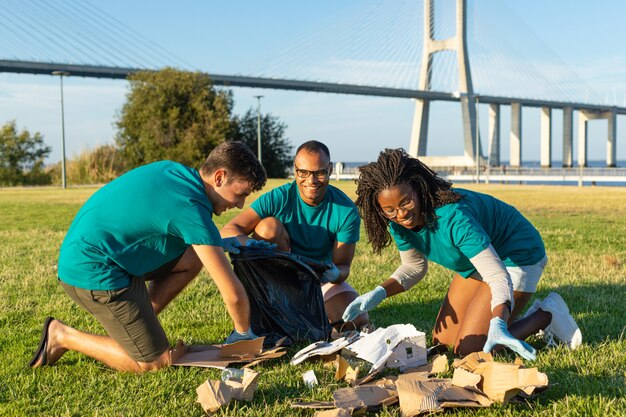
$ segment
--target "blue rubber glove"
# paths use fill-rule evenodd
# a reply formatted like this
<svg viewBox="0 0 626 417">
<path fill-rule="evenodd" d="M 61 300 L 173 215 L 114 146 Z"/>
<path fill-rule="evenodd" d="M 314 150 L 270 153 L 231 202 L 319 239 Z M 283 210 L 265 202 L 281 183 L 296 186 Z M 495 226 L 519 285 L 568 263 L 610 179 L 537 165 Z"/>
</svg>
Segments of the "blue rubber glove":
<svg viewBox="0 0 626 417">
<path fill-rule="evenodd" d="M 227 252 L 235 254 L 239 254 L 241 245 L 239 241 L 236 237 L 228 237 L 222 239 L 222 243 L 223 249 L 226 253 Z"/>
<path fill-rule="evenodd" d="M 491 351 L 496 345 L 501 345 L 509 348 L 527 360 L 536 360 L 536 350 L 526 342 L 514 338 L 508 331 L 506 322 L 501 317 L 496 317 L 492 319 L 491 318 L 487 341 L 484 346 L 483 351 L 487 353 Z"/>
<path fill-rule="evenodd" d="M 330 283 L 334 282 L 338 280 L 340 276 L 340 272 L 339 268 L 333 263 L 331 261 L 329 264 L 329 268 L 325 271 L 324 272 L 320 278 L 321 283 Z"/>
<path fill-rule="evenodd" d="M 224 344 L 229 344 L 243 340 L 252 340 L 258 338 L 258 336 L 254 334 L 250 327 L 246 332 L 239 332 L 235 330 L 233 330 L 229 336 L 228 336 L 224 342 Z"/>
<path fill-rule="evenodd" d="M 381 286 L 377 286 L 375 289 L 358 297 L 347 307 L 342 316 L 342 319 L 346 322 L 352 321 L 362 314 L 373 309 L 385 299 L 387 295 L 385 289 Z"/>
<path fill-rule="evenodd" d="M 277 248 L 277 244 L 262 240 L 248 239 L 246 243 L 246 247 L 254 248 L 269 249 L 275 249 Z"/>
</svg>

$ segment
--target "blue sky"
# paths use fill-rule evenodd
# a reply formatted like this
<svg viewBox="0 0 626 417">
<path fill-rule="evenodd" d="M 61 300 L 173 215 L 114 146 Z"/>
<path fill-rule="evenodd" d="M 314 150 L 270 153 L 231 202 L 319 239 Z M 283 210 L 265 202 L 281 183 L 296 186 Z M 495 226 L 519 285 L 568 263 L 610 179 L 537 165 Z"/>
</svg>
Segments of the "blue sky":
<svg viewBox="0 0 626 417">
<path fill-rule="evenodd" d="M 368 59 L 367 63 L 357 62 L 359 68 L 380 63 L 373 46 L 369 50 L 361 45 L 376 43 L 367 39 L 341 39 L 351 33 L 360 33 L 361 27 L 373 28 L 375 16 L 360 16 L 358 10 L 369 7 L 385 7 L 385 13 L 378 13 L 382 19 L 409 3 L 398 0 L 384 2 L 369 0 L 265 1 L 240 0 L 222 1 L 133 1 L 110 0 L 97 3 L 99 8 L 180 58 L 194 68 L 212 73 L 253 73 L 257 71 L 286 71 L 300 63 L 309 68 L 327 61 L 326 52 L 344 52 L 354 44 L 357 59 Z M 592 3 L 579 0 L 552 0 L 502 1 L 504 7 L 493 0 L 481 0 L 494 6 L 482 5 L 480 23 L 506 31 L 499 52 L 510 53 L 508 60 L 521 59 L 520 52 L 532 57 L 537 45 L 550 50 L 572 71 L 578 74 L 593 95 L 601 101 L 626 106 L 626 54 L 624 21 L 626 3 L 617 0 Z M 408 147 L 414 104 L 409 100 L 238 88 L 234 90 L 235 112 L 242 113 L 256 103 L 255 95 L 263 95 L 261 111 L 273 113 L 288 125 L 287 135 L 295 146 L 309 139 L 317 139 L 328 143 L 334 161 L 366 161 L 374 159 L 384 147 Z M 67 153 L 69 157 L 83 149 L 111 142 L 115 132 L 114 122 L 127 92 L 127 82 L 70 77 L 65 79 L 65 106 Z M 60 160 L 61 127 L 58 77 L 0 74 L 0 122 L 15 119 L 19 127 L 41 132 L 53 150 L 49 161 Z M 434 103 L 431 115 L 428 153 L 432 155 L 458 155 L 462 153 L 460 109 L 454 104 Z M 523 159 L 538 160 L 539 110 L 524 109 Z M 589 150 L 590 159 L 605 159 L 606 122 L 591 123 Z M 555 111 L 553 125 L 553 158 L 559 160 L 561 155 L 561 115 Z M 618 159 L 626 160 L 626 116 L 618 118 Z M 502 159 L 508 160 L 508 108 L 503 106 L 502 141 Z M 482 135 L 486 137 L 487 109 L 480 106 L 479 119 Z M 389 56 L 403 56 L 403 47 L 393 46 Z M 300 45 L 305 39 L 308 52 L 302 52 Z M 320 71 L 331 73 L 336 69 L 329 67 Z M 515 28 L 507 20 L 515 16 Z M 318 42 L 317 48 L 308 49 L 312 42 Z M 392 27 L 395 19 L 383 23 Z"/>
</svg>

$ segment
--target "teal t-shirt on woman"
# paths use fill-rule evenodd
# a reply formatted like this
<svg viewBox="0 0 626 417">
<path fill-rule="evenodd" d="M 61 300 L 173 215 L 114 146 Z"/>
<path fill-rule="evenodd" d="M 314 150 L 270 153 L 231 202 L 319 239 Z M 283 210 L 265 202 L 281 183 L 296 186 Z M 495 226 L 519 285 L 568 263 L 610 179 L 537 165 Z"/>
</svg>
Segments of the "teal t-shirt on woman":
<svg viewBox="0 0 626 417">
<path fill-rule="evenodd" d="M 222 246 L 219 231 L 212 220 L 213 208 L 206 194 L 203 182 L 198 171 L 175 162 L 163 161 L 153 163 L 131 170 L 103 187 L 93 194 L 78 212 L 67 233 L 60 250 L 58 276 L 61 281 L 76 287 L 92 290 L 113 290 L 127 287 L 133 277 L 141 276 L 156 269 L 179 256 L 192 244 Z"/>
<path fill-rule="evenodd" d="M 413 248 L 422 253 L 426 258 L 451 270 L 466 278 L 477 271 L 469 260 L 485 249 L 491 244 L 506 266 L 524 266 L 536 264 L 545 256 L 545 248 L 539 233 L 525 217 L 515 208 L 489 195 L 462 189 L 452 189 L 464 197 L 458 202 L 445 205 L 434 210 L 437 220 L 435 226 L 425 226 L 415 232 L 395 223 L 390 223 L 390 233 L 396 243 L 399 250 L 404 251 Z"/>
</svg>

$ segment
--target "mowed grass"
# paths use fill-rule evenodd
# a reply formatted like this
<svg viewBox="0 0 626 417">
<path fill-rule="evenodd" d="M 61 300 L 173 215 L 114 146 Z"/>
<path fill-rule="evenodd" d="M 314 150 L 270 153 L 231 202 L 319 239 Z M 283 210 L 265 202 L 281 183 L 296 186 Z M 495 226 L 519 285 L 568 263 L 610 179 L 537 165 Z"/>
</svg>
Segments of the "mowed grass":
<svg viewBox="0 0 626 417">
<path fill-rule="evenodd" d="M 70 351 L 54 366 L 31 370 L 26 365 L 38 343 L 44 317 L 51 315 L 79 329 L 100 334 L 104 332 L 95 320 L 71 302 L 57 283 L 55 271 L 59 247 L 75 213 L 96 188 L 77 188 L 64 191 L 56 188 L 0 189 L 0 343 L 0 415 L 77 416 L 89 415 L 106 416 L 200 416 L 204 413 L 196 402 L 196 387 L 207 379 L 219 379 L 219 370 L 174 367 L 142 375 L 115 372 L 87 357 Z M 550 377 L 550 389 L 528 403 L 479 409 L 460 409 L 447 413 L 456 416 L 524 415 L 547 416 L 626 416 L 625 382 L 626 358 L 626 196 L 626 188 L 481 185 L 466 187 L 491 194 L 519 208 L 540 231 L 544 239 L 550 261 L 538 289 L 538 296 L 543 297 L 551 291 L 558 291 L 567 302 L 583 333 L 584 345 L 573 353 L 563 348 L 544 349 L 542 341 L 531 338 L 531 344 L 540 349 L 536 362 L 526 364 L 536 366 Z M 294 398 L 331 400 L 332 392 L 346 384 L 333 381 L 333 371 L 315 362 L 292 367 L 287 362 L 300 346 L 290 349 L 286 357 L 255 367 L 261 372 L 260 383 L 253 402 L 234 402 L 216 414 L 226 416 L 312 416 L 314 411 L 289 408 Z M 215 286 L 206 274 L 202 274 L 159 316 L 172 343 L 179 338 L 188 343 L 220 343 L 230 331 L 232 326 Z M 430 336 L 436 314 L 452 277 L 452 273 L 432 264 L 427 278 L 410 291 L 386 301 L 370 315 L 375 326 L 386 326 L 397 323 L 411 323 Z M 371 289 L 394 270 L 400 260 L 392 247 L 379 256 L 373 256 L 363 231 L 349 281 L 361 292 Z M 309 369 L 314 369 L 321 383 L 309 390 L 300 376 Z M 391 407 L 369 415 L 400 416 L 399 408 Z M 334 183 L 354 198 L 355 187 L 352 182 Z M 221 226 L 236 214 L 234 210 L 214 219 Z M 270 181 L 266 190 L 283 182 Z M 499 360 L 512 360 L 508 354 Z"/>
</svg>

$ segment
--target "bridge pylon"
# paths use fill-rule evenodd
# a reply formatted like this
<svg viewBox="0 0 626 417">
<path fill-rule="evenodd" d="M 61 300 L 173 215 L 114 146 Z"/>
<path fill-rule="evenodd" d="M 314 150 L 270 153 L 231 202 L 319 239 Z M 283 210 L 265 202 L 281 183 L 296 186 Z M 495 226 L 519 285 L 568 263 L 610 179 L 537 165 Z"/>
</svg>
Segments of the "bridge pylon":
<svg viewBox="0 0 626 417">
<path fill-rule="evenodd" d="M 426 91 L 431 91 L 431 78 L 433 63 L 433 57 L 436 53 L 447 50 L 456 51 L 459 80 L 459 86 L 458 97 L 461 104 L 464 140 L 464 155 L 455 157 L 426 157 L 430 100 L 426 99 L 416 99 L 415 108 L 409 150 L 410 155 L 419 157 L 428 164 L 439 166 L 444 165 L 471 166 L 476 164 L 477 154 L 479 159 L 483 159 L 480 143 L 480 137 L 477 127 L 477 107 L 478 99 L 473 90 L 466 37 L 467 31 L 467 15 L 466 0 L 456 0 L 456 35 L 447 39 L 435 39 L 435 29 L 434 25 L 436 17 L 434 10 L 434 0 L 424 0 L 424 36 L 422 62 L 419 81 L 419 90 Z"/>
</svg>

